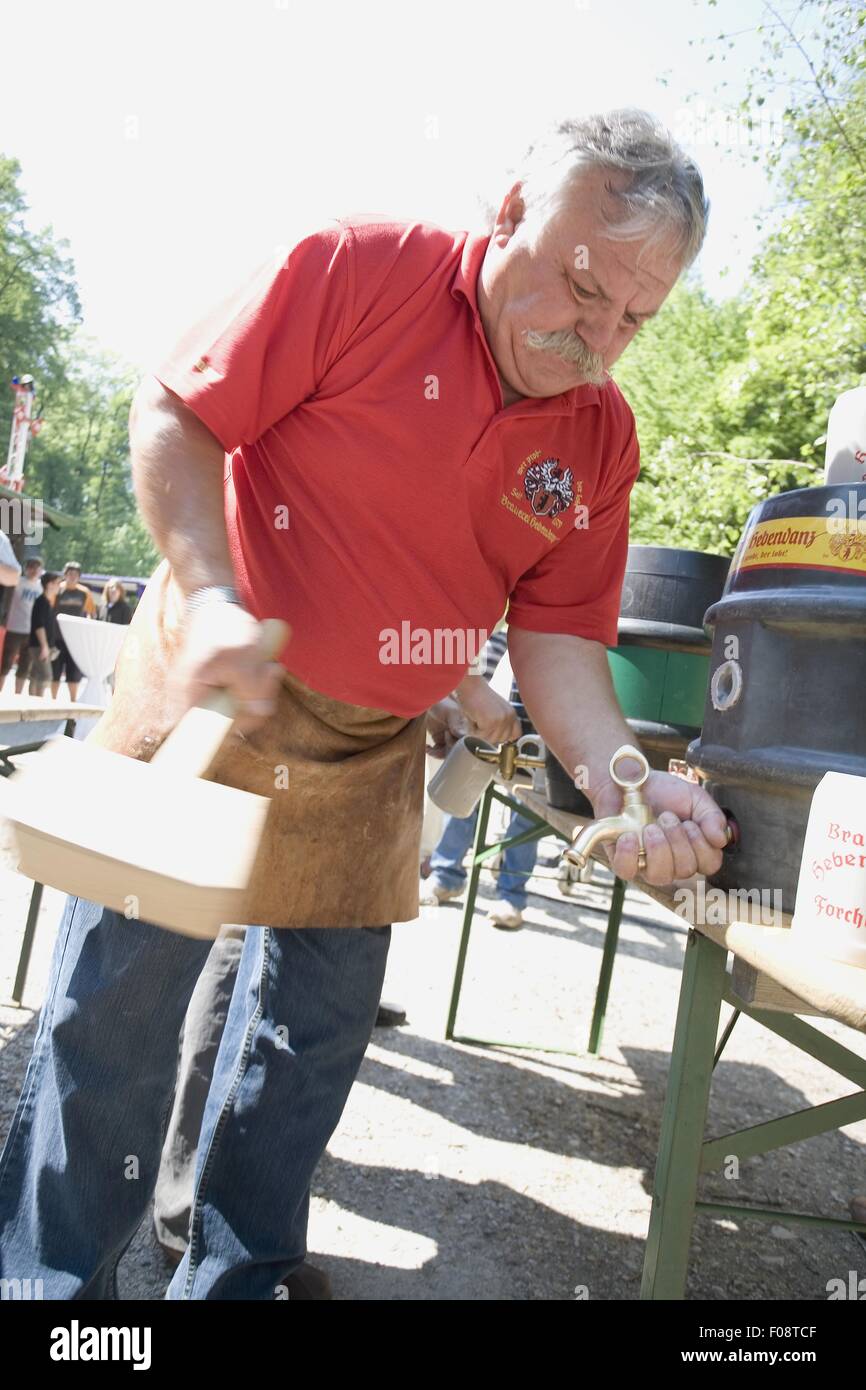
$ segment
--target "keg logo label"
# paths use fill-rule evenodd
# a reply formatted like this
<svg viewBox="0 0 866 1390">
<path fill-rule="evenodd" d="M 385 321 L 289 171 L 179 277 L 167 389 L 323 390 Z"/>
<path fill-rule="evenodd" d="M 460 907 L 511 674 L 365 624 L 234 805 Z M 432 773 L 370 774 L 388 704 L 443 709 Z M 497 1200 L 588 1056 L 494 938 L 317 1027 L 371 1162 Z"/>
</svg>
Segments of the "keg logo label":
<svg viewBox="0 0 866 1390">
<path fill-rule="evenodd" d="M 856 523 L 842 527 L 825 517 L 793 517 L 759 522 L 745 532 L 732 565 L 732 571 L 750 568 L 803 568 L 852 572 L 866 574 L 866 528 Z"/>
</svg>

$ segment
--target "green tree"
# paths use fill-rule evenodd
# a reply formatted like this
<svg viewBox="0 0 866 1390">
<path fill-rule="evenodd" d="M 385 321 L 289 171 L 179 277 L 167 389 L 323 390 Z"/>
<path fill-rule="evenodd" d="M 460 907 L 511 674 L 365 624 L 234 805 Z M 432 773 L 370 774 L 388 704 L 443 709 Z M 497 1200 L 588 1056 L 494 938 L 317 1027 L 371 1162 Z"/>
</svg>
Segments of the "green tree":
<svg viewBox="0 0 866 1390">
<path fill-rule="evenodd" d="M 14 403 L 12 392 L 4 389 L 14 375 L 29 372 L 43 384 L 57 385 L 65 376 L 64 349 L 81 315 L 72 262 L 65 254 L 66 242 L 56 242 L 50 228 L 34 234 L 25 224 L 26 204 L 18 183 L 21 171 L 18 162 L 0 155 L 0 373 L 4 388 L 0 393 L 0 429 L 4 443 L 8 437 Z"/>
<path fill-rule="evenodd" d="M 128 367 L 103 353 L 80 332 L 81 315 L 73 263 L 66 253 L 66 243 L 55 239 L 51 227 L 35 232 L 26 225 L 27 206 L 19 186 L 20 166 L 14 159 L 0 157 L 0 366 L 7 384 L 14 374 L 31 373 L 37 384 L 37 407 L 45 426 L 30 442 L 25 469 L 25 491 L 50 507 L 76 518 L 76 525 L 60 532 L 47 528 L 41 549 L 47 564 L 54 568 L 74 557 L 88 570 L 148 575 L 159 558 L 137 512 L 130 479 L 127 421 L 134 379 Z M 14 393 L 0 390 L 0 432 L 8 439 Z"/>
<path fill-rule="evenodd" d="M 783 143 L 755 144 L 749 157 L 764 160 L 776 200 L 772 220 L 743 292 L 728 304 L 714 305 L 689 278 L 676 289 L 657 318 L 642 330 L 615 373 L 635 411 L 642 448 L 642 473 L 632 498 L 632 539 L 730 554 L 753 504 L 772 493 L 820 483 L 827 414 L 838 393 L 863 381 L 866 370 L 866 240 L 864 222 L 866 179 L 866 12 L 855 4 L 806 2 L 797 6 L 798 28 L 774 6 L 766 4 L 762 59 L 748 78 L 738 112 L 741 119 L 758 119 L 760 108 L 796 63 L 795 102 L 784 109 Z M 737 38 L 720 33 L 711 56 L 726 59 Z"/>
</svg>

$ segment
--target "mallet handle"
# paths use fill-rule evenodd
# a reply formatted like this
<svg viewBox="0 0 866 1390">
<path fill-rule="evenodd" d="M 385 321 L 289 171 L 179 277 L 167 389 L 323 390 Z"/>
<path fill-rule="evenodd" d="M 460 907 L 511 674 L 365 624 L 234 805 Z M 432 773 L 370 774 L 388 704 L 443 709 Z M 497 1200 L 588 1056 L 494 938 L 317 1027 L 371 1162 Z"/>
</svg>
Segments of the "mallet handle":
<svg viewBox="0 0 866 1390">
<path fill-rule="evenodd" d="M 151 765 L 157 765 L 165 771 L 182 776 L 202 776 L 220 749 L 233 724 L 236 712 L 236 703 L 227 689 L 216 689 L 198 704 L 190 708 L 163 742 L 151 760 Z M 288 625 L 277 619 L 266 619 L 260 625 L 259 650 L 264 657 L 274 658 L 288 638 Z"/>
</svg>

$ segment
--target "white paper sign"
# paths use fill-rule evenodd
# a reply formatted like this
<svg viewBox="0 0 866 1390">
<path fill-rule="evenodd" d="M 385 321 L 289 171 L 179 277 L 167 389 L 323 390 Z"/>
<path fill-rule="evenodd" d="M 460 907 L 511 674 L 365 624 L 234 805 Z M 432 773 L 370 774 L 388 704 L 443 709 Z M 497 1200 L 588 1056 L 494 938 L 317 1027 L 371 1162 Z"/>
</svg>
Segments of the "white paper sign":
<svg viewBox="0 0 866 1390">
<path fill-rule="evenodd" d="M 866 968 L 866 778 L 828 771 L 817 786 L 813 797 L 803 850 L 792 929 L 809 949 L 816 949 L 829 958 Z"/>
</svg>

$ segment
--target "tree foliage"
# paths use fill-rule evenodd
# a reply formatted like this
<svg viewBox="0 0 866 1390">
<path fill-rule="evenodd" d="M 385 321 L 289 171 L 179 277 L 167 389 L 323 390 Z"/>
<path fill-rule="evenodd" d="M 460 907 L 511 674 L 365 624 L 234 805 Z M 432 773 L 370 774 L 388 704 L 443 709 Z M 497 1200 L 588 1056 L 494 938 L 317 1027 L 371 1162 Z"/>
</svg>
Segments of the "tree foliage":
<svg viewBox="0 0 866 1390">
<path fill-rule="evenodd" d="M 58 567 L 71 557 L 88 570 L 147 575 L 158 557 L 135 508 L 130 481 L 127 420 L 134 380 L 130 370 L 100 351 L 80 333 L 81 314 L 73 266 L 65 242 L 56 239 L 50 227 L 35 233 L 26 226 L 26 205 L 19 186 L 20 167 L 15 160 L 0 157 L 0 369 L 7 384 L 13 375 L 30 374 L 36 379 L 38 410 L 45 422 L 39 434 L 30 441 L 25 468 L 25 491 L 48 506 L 76 518 L 76 525 L 58 532 L 47 526 L 40 549 L 48 567 Z M 0 389 L 0 433 L 8 440 L 14 401 L 11 390 Z"/>
<path fill-rule="evenodd" d="M 764 5 L 763 59 L 749 77 L 737 115 L 752 120 L 777 86 L 786 86 L 796 98 L 784 108 L 783 139 L 758 146 L 778 201 L 743 291 L 731 303 L 715 305 L 689 280 L 679 286 L 655 321 L 643 329 L 615 372 L 635 410 L 642 447 L 642 473 L 633 497 L 633 538 L 644 543 L 675 544 L 729 554 L 753 503 L 777 491 L 821 482 L 827 413 L 839 392 L 862 382 L 866 373 L 866 11 L 855 3 L 804 2 L 796 6 L 797 28 L 782 9 Z M 737 51 L 734 37 L 721 33 L 711 55 L 725 61 Z"/>
<path fill-rule="evenodd" d="M 705 54 L 723 70 L 736 64 L 741 97 L 727 108 L 738 124 L 759 125 L 763 108 L 785 90 L 781 138 L 747 145 L 743 157 L 762 161 L 773 198 L 761 246 L 741 294 L 721 305 L 710 300 L 694 277 L 685 277 L 656 319 L 643 328 L 615 371 L 636 413 L 643 467 L 631 501 L 634 540 L 731 553 L 753 504 L 774 492 L 820 482 L 826 415 L 838 393 L 866 379 L 866 10 L 853 0 L 778 0 L 763 4 L 757 31 L 762 51 L 742 87 L 738 34 L 718 33 Z M 157 558 L 134 505 L 129 476 L 127 414 L 133 381 L 130 372 L 82 338 L 73 265 L 51 230 L 28 231 L 18 163 L 0 157 L 0 365 L 6 376 L 29 371 L 36 377 L 46 426 L 31 445 L 27 465 L 27 491 L 79 520 L 74 530 L 46 534 L 44 556 L 54 566 L 74 554 L 87 569 L 147 574 Z M 0 390 L 0 428 L 7 437 L 13 400 Z"/>
</svg>

